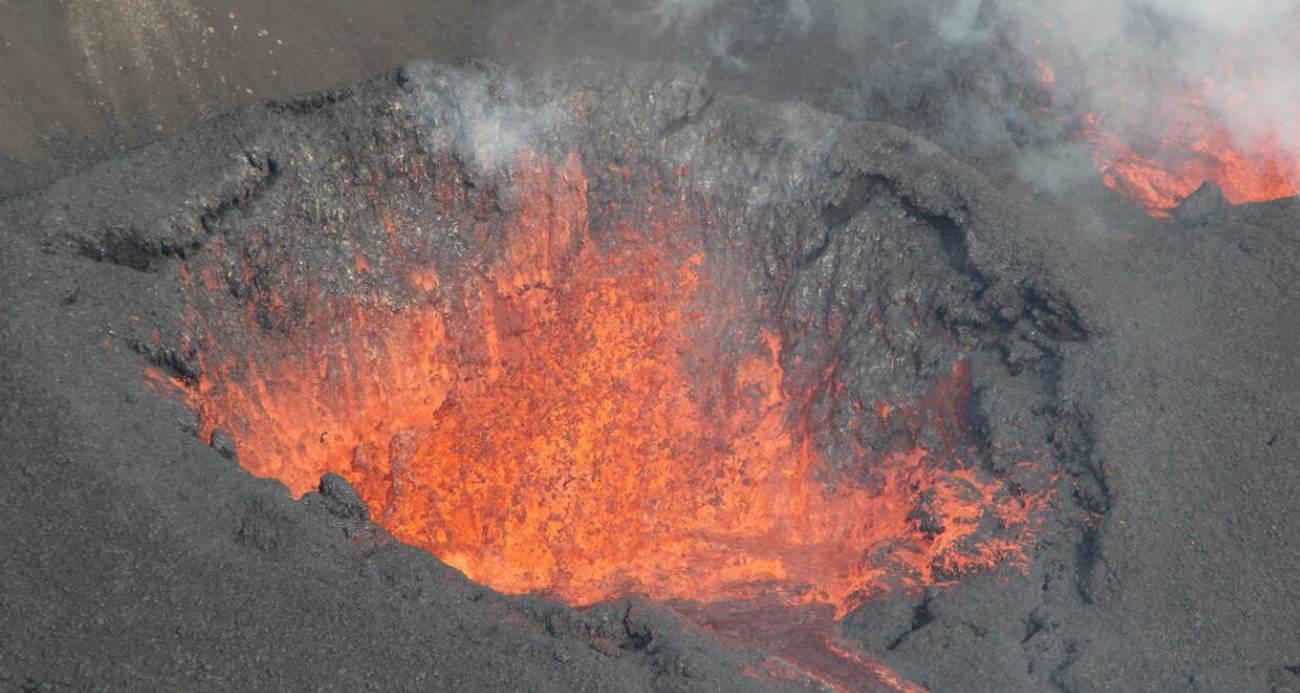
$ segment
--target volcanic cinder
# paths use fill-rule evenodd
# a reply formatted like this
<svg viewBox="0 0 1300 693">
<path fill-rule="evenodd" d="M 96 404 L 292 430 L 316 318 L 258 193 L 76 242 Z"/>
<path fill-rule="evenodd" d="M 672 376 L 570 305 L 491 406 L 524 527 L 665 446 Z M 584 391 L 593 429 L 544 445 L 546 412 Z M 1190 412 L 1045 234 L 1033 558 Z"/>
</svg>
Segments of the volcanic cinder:
<svg viewBox="0 0 1300 693">
<path fill-rule="evenodd" d="M 524 74 L 470 63 L 414 66 L 342 90 L 240 110 L 185 135 L 100 166 L 3 207 L 6 291 L 3 382 L 13 394 L 3 411 L 14 545 L 2 577 L 0 670 L 6 682 L 125 686 L 468 688 L 749 690 L 755 688 L 1088 690 L 1088 672 L 1071 666 L 1084 642 L 1112 630 L 1096 604 L 1123 605 L 1122 576 L 1102 552 L 1116 485 L 1099 452 L 1096 403 L 1108 336 L 1072 298 L 1077 286 L 1099 317 L 1112 314 L 1043 242 L 1046 217 L 1024 198 L 994 190 L 972 169 L 898 126 L 842 120 L 802 105 L 713 93 L 703 78 L 680 66 L 573 64 Z M 1179 223 L 1203 225 L 1245 212 L 1276 220 L 1283 204 L 1238 210 L 1205 194 Z M 1157 225 L 1134 207 L 1123 223 Z M 1072 211 L 1057 210 L 1057 225 L 1079 224 Z"/>
</svg>

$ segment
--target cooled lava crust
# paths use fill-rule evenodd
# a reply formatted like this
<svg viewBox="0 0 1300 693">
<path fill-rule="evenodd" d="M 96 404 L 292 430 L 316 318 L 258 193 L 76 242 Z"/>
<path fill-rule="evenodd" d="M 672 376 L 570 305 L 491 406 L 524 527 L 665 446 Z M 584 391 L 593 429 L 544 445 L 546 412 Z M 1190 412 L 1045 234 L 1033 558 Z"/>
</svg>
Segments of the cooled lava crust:
<svg viewBox="0 0 1300 693">
<path fill-rule="evenodd" d="M 539 689 L 909 688 L 927 683 L 927 662 L 891 654 L 930 623 L 936 595 L 1053 595 L 1088 602 L 1097 529 L 1111 503 L 1084 412 L 1059 392 L 1065 346 L 1087 347 L 1091 331 L 1030 250 L 1014 243 L 1026 224 L 977 174 L 925 141 L 887 124 L 843 121 L 801 105 L 713 94 L 696 74 L 673 66 L 573 66 L 528 76 L 466 64 L 412 67 L 344 90 L 238 111 L 180 139 L 151 147 L 11 204 L 17 260 L 42 274 L 59 329 L 48 331 L 90 370 L 67 373 L 65 409 L 48 413 L 50 464 L 25 471 L 19 484 L 60 484 L 45 509 L 53 517 L 78 517 L 67 548 L 94 557 L 60 589 L 94 594 L 103 617 L 42 645 L 81 662 L 68 682 L 232 685 L 509 687 L 525 679 Z"/>
</svg>

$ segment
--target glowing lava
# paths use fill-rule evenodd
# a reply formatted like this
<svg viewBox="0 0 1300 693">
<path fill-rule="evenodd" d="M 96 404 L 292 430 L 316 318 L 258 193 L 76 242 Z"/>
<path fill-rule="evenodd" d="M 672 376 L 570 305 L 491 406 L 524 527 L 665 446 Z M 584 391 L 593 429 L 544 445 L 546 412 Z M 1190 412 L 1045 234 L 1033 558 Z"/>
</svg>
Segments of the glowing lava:
<svg viewBox="0 0 1300 693">
<path fill-rule="evenodd" d="M 1092 157 L 1106 186 L 1147 209 L 1150 216 L 1163 217 L 1209 181 L 1216 185 L 1230 204 L 1270 201 L 1300 195 L 1300 143 L 1292 125 L 1300 113 L 1300 96 L 1289 62 L 1279 66 L 1276 55 L 1300 55 L 1300 14 L 1294 14 L 1279 27 L 1267 22 L 1244 29 L 1224 29 L 1198 37 L 1209 44 L 1205 65 L 1191 60 L 1179 65 L 1149 64 L 1151 56 L 1144 52 L 1097 56 L 1095 64 L 1075 65 L 1076 78 L 1064 84 L 1041 57 L 1037 59 L 1039 81 L 1048 91 L 1074 97 L 1092 105 L 1079 122 L 1078 135 L 1092 144 Z M 1154 54 L 1160 41 L 1149 39 Z M 1116 96 L 1117 84 L 1125 88 Z"/>
<path fill-rule="evenodd" d="M 962 460 L 970 370 L 962 361 L 914 403 L 860 407 L 867 426 L 893 421 L 914 432 L 927 425 L 940 433 L 937 449 L 860 450 L 852 464 L 827 465 L 807 405 L 828 391 L 791 384 L 779 328 L 743 284 L 710 280 L 735 271 L 707 254 L 684 203 L 660 194 L 644 207 L 644 223 L 592 234 L 586 173 L 576 154 L 559 164 L 524 154 L 512 177 L 520 203 L 499 244 L 481 237 L 487 260 L 441 273 L 394 244 L 391 256 L 354 262 L 368 276 L 390 271 L 403 278 L 406 295 L 339 293 L 283 280 L 244 299 L 239 310 L 220 315 L 207 281 L 186 280 L 196 308 L 190 316 L 202 375 L 186 389 L 207 437 L 222 428 L 238 442 L 239 462 L 255 475 L 281 479 L 296 496 L 315 488 L 322 473 L 339 472 L 356 486 L 379 522 L 401 540 L 426 548 L 470 577 L 505 593 L 542 592 L 579 606 L 631 592 L 696 605 L 741 599 L 827 606 L 838 616 L 885 590 L 943 583 L 973 569 L 1025 562 L 1043 496 L 1011 493 L 998 478 Z M 226 252 L 198 275 L 251 274 L 247 258 Z M 395 244 L 404 236 L 401 222 L 383 214 Z"/>
<path fill-rule="evenodd" d="M 1101 119 L 1089 113 L 1083 135 L 1094 144 L 1093 156 L 1106 186 L 1145 207 L 1152 216 L 1163 217 L 1208 181 L 1215 183 L 1231 204 L 1268 201 L 1300 195 L 1300 159 L 1281 145 L 1271 133 L 1247 142 L 1240 142 L 1195 98 L 1185 97 L 1172 106 L 1157 146 L 1143 153 L 1106 129 Z"/>
</svg>

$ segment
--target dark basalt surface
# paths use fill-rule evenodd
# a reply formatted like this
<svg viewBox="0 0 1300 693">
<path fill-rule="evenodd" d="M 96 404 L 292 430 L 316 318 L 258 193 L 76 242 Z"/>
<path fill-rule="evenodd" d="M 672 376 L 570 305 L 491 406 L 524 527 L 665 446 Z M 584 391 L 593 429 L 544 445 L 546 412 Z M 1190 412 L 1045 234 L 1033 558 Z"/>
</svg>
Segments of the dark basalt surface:
<svg viewBox="0 0 1300 693">
<path fill-rule="evenodd" d="M 180 137 L 148 146 L 0 206 L 0 484 L 5 524 L 0 571 L 0 684 L 17 688 L 270 688 L 506 690 L 738 690 L 806 684 L 766 676 L 763 652 L 728 644 L 641 599 L 621 600 L 579 611 L 538 598 L 502 597 L 377 529 L 346 484 L 327 476 L 319 492 L 295 502 L 278 482 L 253 479 L 236 464 L 230 442 L 202 443 L 185 403 L 151 390 L 141 370 L 149 364 L 186 379 L 198 365 L 178 344 L 184 305 L 177 271 L 219 240 L 236 246 L 263 229 L 279 252 L 266 262 L 288 268 L 341 266 L 329 238 L 307 236 L 314 224 L 353 222 L 376 253 L 383 243 L 369 197 L 345 183 L 373 177 L 399 182 L 429 149 L 451 154 L 467 179 L 490 185 L 498 153 L 466 134 L 486 118 L 541 151 L 637 165 L 666 180 L 689 164 L 694 194 L 727 213 L 720 230 L 760 249 L 755 262 L 789 278 L 778 318 L 816 335 L 832 322 L 856 325 L 875 309 L 884 324 L 845 378 L 864 389 L 915 397 L 958 352 L 972 367 L 971 442 L 981 466 L 1011 483 L 1053 485 L 1059 491 L 1027 571 L 971 572 L 949 586 L 870 601 L 843 620 L 838 634 L 905 678 L 935 690 L 1281 690 L 1300 685 L 1300 520 L 1295 517 L 1300 389 L 1295 360 L 1299 215 L 1291 202 L 1232 208 L 1202 190 L 1171 222 L 1152 221 L 1097 187 L 1055 204 L 991 186 L 977 171 L 896 126 L 843 120 L 804 106 L 718 93 L 692 71 L 669 65 L 569 65 L 529 76 L 468 64 L 413 67 L 335 92 L 241 109 Z M 1042 453 L 1033 478 L 1017 479 L 996 451 L 1016 444 Z M 384 203 L 419 213 L 420 196 L 395 184 Z M 583 104 L 579 120 L 553 119 L 551 104 Z M 332 290 L 349 291 L 354 279 L 339 271 L 323 281 Z M 816 355 L 816 339 L 793 351 Z"/>
</svg>

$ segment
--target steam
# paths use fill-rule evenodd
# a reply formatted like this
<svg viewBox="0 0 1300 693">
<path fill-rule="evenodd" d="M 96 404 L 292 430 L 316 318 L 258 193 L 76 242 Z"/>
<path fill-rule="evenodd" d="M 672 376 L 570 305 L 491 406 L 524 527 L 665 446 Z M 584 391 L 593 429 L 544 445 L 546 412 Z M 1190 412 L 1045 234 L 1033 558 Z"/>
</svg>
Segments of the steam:
<svg viewBox="0 0 1300 693">
<path fill-rule="evenodd" d="M 862 62 L 856 87 L 865 95 L 882 86 L 899 94 L 960 86 L 989 94 L 983 110 L 968 102 L 952 107 L 932 134 L 954 141 L 1007 139 L 1007 124 L 1043 120 L 1038 103 L 996 98 L 1037 82 L 1051 93 L 1050 107 L 1063 117 L 1091 114 L 1128 142 L 1154 145 L 1187 124 L 1177 119 L 1194 115 L 1222 125 L 1234 146 L 1248 153 L 1267 143 L 1300 159 L 1300 24 L 1300 3 L 1276 0 L 936 0 L 867 3 L 829 0 L 815 4 L 815 15 L 805 26 L 819 21 L 835 26 L 839 48 Z M 890 61 L 885 27 L 907 26 L 928 46 L 914 51 L 902 64 L 909 75 L 902 85 L 879 65 L 883 62 L 896 71 L 900 63 Z M 1041 147 L 1024 153 L 1022 164 L 1037 162 L 1038 173 L 1069 145 L 1064 129 L 1053 152 Z M 868 117 L 888 116 L 861 99 Z M 1051 178 L 1069 175 L 1058 169 Z M 978 68 L 962 63 L 975 59 Z M 1045 74 L 1056 78 L 1046 85 Z"/>
<path fill-rule="evenodd" d="M 1248 148 L 1271 135 L 1294 154 L 1300 147 L 1300 133 L 1294 126 L 1300 106 L 1300 4 L 1270 0 L 1045 0 L 1003 0 L 1003 10 L 1013 22 L 1011 33 L 1020 49 L 1061 66 L 1063 74 L 1078 76 L 1092 111 L 1115 120 L 1116 126 L 1129 130 L 1125 135 L 1143 137 L 1142 127 L 1168 117 L 1170 99 L 1194 99 L 1226 127 L 1237 145 Z"/>
<path fill-rule="evenodd" d="M 1008 168 L 1035 185 L 1067 191 L 1083 179 L 1097 180 L 1089 143 L 1078 136 L 1087 115 L 1110 133 L 1158 158 L 1162 141 L 1191 129 L 1178 120 L 1196 118 L 1221 126 L 1232 146 L 1247 154 L 1267 145 L 1300 161 L 1300 19 L 1300 3 L 1288 0 L 806 0 L 559 0 L 522 4 L 502 18 L 492 32 L 493 52 L 532 64 L 568 59 L 617 57 L 684 62 L 709 74 L 716 88 L 732 89 L 773 99 L 802 101 L 844 117 L 890 120 L 933 139 L 957 155 L 989 168 Z M 563 123 L 560 113 L 516 106 L 470 82 L 468 104 L 434 120 L 473 126 L 463 144 L 478 160 L 491 165 L 511 149 Z M 808 132 L 805 139 L 817 142 L 824 134 Z"/>
<path fill-rule="evenodd" d="M 561 103 L 528 103 L 521 84 L 515 78 L 507 76 L 493 77 L 489 71 L 442 67 L 430 64 L 411 66 L 407 73 L 413 84 L 407 92 L 409 106 L 423 118 L 433 145 L 452 149 L 461 160 L 487 171 L 497 171 L 513 162 L 523 148 L 538 149 L 549 139 L 558 138 L 571 124 L 569 112 Z"/>
</svg>

